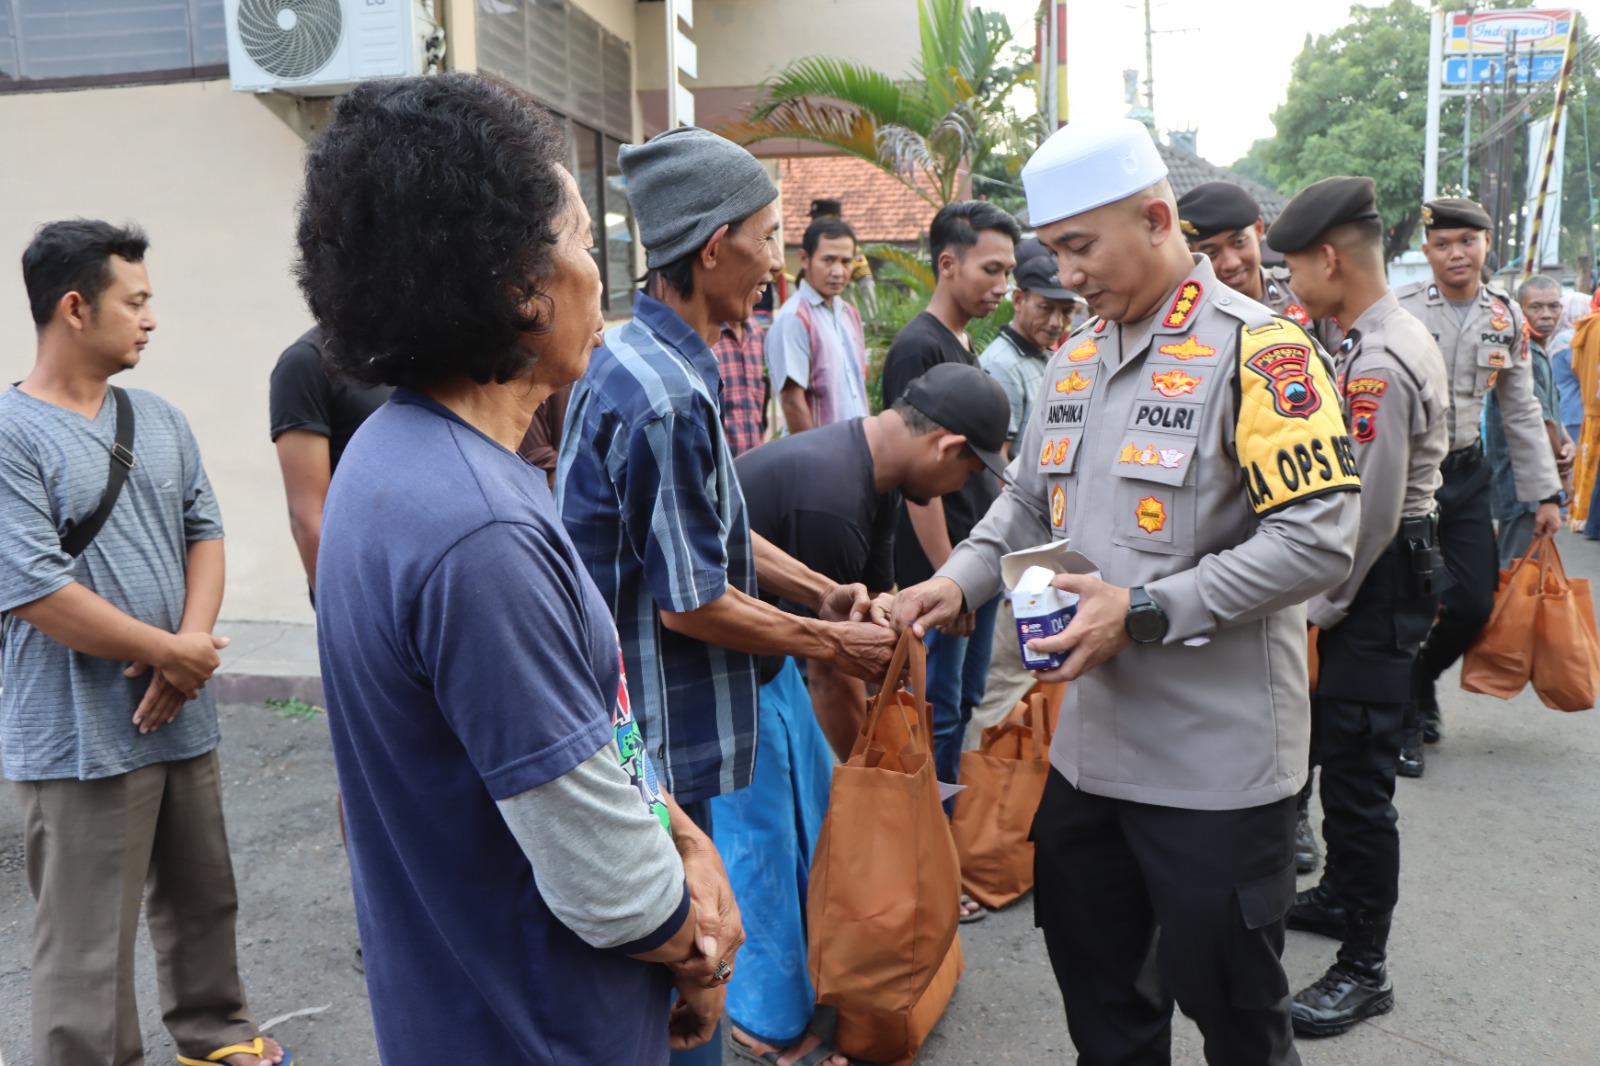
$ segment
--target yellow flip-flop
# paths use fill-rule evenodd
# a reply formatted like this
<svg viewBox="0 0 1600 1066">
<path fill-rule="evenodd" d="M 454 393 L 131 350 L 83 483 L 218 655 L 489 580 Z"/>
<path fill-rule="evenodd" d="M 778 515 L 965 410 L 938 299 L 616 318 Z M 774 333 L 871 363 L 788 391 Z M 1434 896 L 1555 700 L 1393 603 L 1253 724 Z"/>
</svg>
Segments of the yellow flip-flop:
<svg viewBox="0 0 1600 1066">
<path fill-rule="evenodd" d="M 189 1058 L 181 1055 L 177 1056 L 177 1061 L 184 1066 L 213 1066 L 229 1056 L 240 1053 L 253 1054 L 259 1058 L 264 1057 L 265 1045 L 264 1038 L 258 1036 L 248 1043 L 233 1044 L 219 1049 L 202 1059 Z M 294 1057 L 288 1048 L 283 1048 L 284 1059 L 277 1066 L 294 1066 Z"/>
</svg>

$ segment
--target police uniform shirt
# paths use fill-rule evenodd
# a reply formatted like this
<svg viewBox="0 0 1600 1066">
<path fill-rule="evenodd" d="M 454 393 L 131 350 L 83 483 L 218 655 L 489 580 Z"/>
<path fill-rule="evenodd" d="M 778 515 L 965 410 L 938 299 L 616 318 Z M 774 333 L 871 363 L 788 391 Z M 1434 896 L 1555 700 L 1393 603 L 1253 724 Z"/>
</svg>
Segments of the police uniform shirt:
<svg viewBox="0 0 1600 1066">
<path fill-rule="evenodd" d="M 1096 320 L 1062 343 L 1048 368 L 1000 498 L 939 573 L 957 582 L 970 604 L 986 602 L 999 588 L 1001 554 L 1063 538 L 1098 565 L 1105 580 L 1123 587 L 1143 585 L 1171 622 L 1164 644 L 1130 646 L 1068 687 L 1051 763 L 1081 791 L 1132 801 L 1192 809 L 1223 810 L 1259 806 L 1297 793 L 1307 774 L 1309 731 L 1304 602 L 1348 575 L 1359 517 L 1358 475 L 1325 356 L 1302 328 L 1218 283 L 1207 259 L 1198 257 L 1190 274 L 1148 322 L 1122 325 Z"/>
<path fill-rule="evenodd" d="M 1444 359 L 1426 326 L 1400 306 L 1393 292 L 1388 292 L 1356 319 L 1336 354 L 1338 385 L 1361 480 L 1361 516 L 1353 569 L 1344 583 L 1310 600 L 1308 614 L 1310 622 L 1326 629 L 1343 621 L 1374 563 L 1396 538 L 1402 518 L 1425 516 L 1435 509 L 1435 494 L 1442 480 L 1439 466 L 1448 449 L 1449 384 Z"/>
<path fill-rule="evenodd" d="M 1286 268 L 1279 266 L 1261 268 L 1262 296 L 1261 302 L 1274 313 L 1291 319 L 1305 327 L 1311 327 L 1312 320 L 1293 292 L 1290 282 L 1291 274 Z"/>
<path fill-rule="evenodd" d="M 1433 281 L 1422 281 L 1396 291 L 1399 305 L 1420 319 L 1437 342 L 1446 362 L 1453 400 L 1448 420 L 1451 452 L 1479 443 L 1484 396 L 1490 386 L 1497 388 L 1519 499 L 1542 500 L 1560 493 L 1560 483 L 1533 383 L 1530 355 L 1523 340 L 1521 311 L 1502 290 L 1483 284 L 1463 321 Z"/>
</svg>

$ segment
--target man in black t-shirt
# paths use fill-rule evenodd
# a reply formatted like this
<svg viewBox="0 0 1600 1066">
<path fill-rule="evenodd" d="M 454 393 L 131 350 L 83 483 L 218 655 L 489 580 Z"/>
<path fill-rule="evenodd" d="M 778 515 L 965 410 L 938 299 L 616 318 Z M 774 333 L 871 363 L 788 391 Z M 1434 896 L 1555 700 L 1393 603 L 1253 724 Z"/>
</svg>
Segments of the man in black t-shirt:
<svg viewBox="0 0 1600 1066">
<path fill-rule="evenodd" d="M 752 531 L 819 574 L 842 584 L 862 583 L 875 594 L 892 588 L 895 517 L 900 497 L 925 502 L 957 492 L 984 469 L 999 471 L 1010 407 L 1001 385 L 975 366 L 940 364 L 911 384 L 897 403 L 878 416 L 836 423 L 760 445 L 734 461 Z M 728 991 L 727 1012 L 736 1040 L 759 1055 L 778 1050 L 795 1060 L 810 1055 L 820 1039 L 807 1034 L 815 1000 L 804 963 L 807 941 L 804 921 L 807 873 L 828 798 L 834 751 L 845 757 L 864 723 L 864 683 L 817 660 L 808 660 L 810 695 L 793 658 L 781 658 L 763 673 L 759 710 L 758 758 L 750 787 L 711 800 L 713 836 L 726 864 L 749 933 Z M 810 612 L 778 599 L 780 607 L 798 615 Z"/>
<path fill-rule="evenodd" d="M 271 438 L 276 447 L 289 507 L 291 530 L 313 595 L 323 506 L 331 479 L 344 449 L 360 424 L 386 401 L 391 390 L 386 387 L 368 387 L 331 378 L 323 366 L 321 330 L 314 326 L 284 351 L 272 371 L 269 401 Z"/>
<path fill-rule="evenodd" d="M 942 207 L 930 226 L 930 251 L 938 280 L 928 307 L 902 329 L 887 352 L 882 378 L 884 406 L 893 403 L 911 380 L 935 365 L 952 362 L 976 366 L 979 360 L 965 331 L 969 321 L 992 313 L 1007 295 L 1020 229 L 1012 216 L 986 201 L 959 201 Z M 998 598 L 983 604 L 969 604 L 960 625 L 948 633 L 929 633 L 928 694 L 933 706 L 937 771 L 940 780 L 955 784 L 963 738 L 974 707 L 982 698 L 986 683 Z M 897 533 L 896 578 L 901 589 L 930 579 L 993 503 L 1000 489 L 997 478 L 975 477 L 962 492 L 922 507 L 903 505 Z M 969 920 L 983 913 L 974 906 L 966 913 Z"/>
</svg>

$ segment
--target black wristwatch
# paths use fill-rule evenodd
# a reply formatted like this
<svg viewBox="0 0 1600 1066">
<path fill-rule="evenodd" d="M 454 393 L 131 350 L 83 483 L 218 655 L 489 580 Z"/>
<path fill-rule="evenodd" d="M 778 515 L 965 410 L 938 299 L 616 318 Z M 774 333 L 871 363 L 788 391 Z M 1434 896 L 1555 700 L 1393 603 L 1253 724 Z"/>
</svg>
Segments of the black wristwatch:
<svg viewBox="0 0 1600 1066">
<path fill-rule="evenodd" d="M 1559 505 L 1562 500 L 1562 493 L 1559 493 L 1553 496 L 1548 497 L 1540 501 L 1541 504 L 1554 504 Z"/>
<path fill-rule="evenodd" d="M 1169 620 L 1165 613 L 1149 596 L 1143 586 L 1136 586 L 1129 589 L 1129 604 L 1125 624 L 1127 634 L 1135 643 L 1146 644 L 1160 643 L 1166 637 L 1169 627 Z"/>
</svg>

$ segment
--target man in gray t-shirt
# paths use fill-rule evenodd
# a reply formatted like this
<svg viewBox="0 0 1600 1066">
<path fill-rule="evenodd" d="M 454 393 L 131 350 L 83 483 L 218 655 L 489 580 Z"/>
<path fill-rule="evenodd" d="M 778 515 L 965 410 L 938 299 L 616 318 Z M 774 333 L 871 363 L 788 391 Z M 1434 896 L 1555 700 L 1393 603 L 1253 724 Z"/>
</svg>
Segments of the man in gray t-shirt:
<svg viewBox="0 0 1600 1066">
<path fill-rule="evenodd" d="M 62 540 L 97 511 L 106 492 L 120 415 L 108 379 L 136 365 L 154 327 L 142 232 L 84 220 L 42 226 L 23 256 L 23 273 L 39 339 L 34 369 L 0 399 L 0 610 L 7 611 L 0 669 L 0 769 L 18 786 L 30 887 L 36 899 L 32 979 L 35 1062 L 133 1062 L 143 1058 L 131 953 L 143 895 L 167 1025 L 183 1060 L 221 1061 L 240 1066 L 282 1062 L 282 1048 L 257 1037 L 238 977 L 234 928 L 237 898 L 222 816 L 215 704 L 204 688 L 227 641 L 212 635 L 224 588 L 221 518 L 188 423 L 174 407 L 148 392 L 130 389 L 134 459 L 105 523 L 80 555 L 68 555 Z"/>
</svg>

